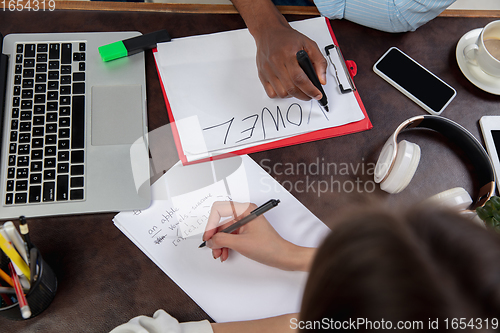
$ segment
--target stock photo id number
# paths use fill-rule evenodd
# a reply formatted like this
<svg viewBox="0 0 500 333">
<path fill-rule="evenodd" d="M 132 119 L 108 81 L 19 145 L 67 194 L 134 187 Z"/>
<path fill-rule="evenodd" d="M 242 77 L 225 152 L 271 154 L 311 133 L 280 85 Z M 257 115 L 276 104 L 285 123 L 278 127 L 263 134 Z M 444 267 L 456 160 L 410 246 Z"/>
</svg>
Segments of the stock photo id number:
<svg viewBox="0 0 500 333">
<path fill-rule="evenodd" d="M 36 11 L 34 12 L 41 11 L 54 11 L 56 6 L 55 0 L 1 0 L 1 11 L 8 11 L 12 12 L 17 11 Z"/>
</svg>

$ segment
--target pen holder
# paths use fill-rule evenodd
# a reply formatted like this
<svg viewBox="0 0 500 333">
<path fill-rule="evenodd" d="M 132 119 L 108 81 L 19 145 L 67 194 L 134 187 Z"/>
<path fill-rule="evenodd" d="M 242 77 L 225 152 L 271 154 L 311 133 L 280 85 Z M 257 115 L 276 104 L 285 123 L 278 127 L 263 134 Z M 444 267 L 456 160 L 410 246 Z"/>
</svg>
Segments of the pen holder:
<svg viewBox="0 0 500 333">
<path fill-rule="evenodd" d="M 37 248 L 37 259 L 35 272 L 36 280 L 31 285 L 29 290 L 26 295 L 26 299 L 30 308 L 32 314 L 30 318 L 32 318 L 43 312 L 51 303 L 55 296 L 57 288 L 57 279 L 53 271 L 47 263 L 42 258 Z M 19 306 L 17 301 L 14 304 L 2 307 L 0 307 L 0 316 L 15 320 L 23 320 Z M 9 258 L 0 250 L 0 268 L 6 272 L 8 272 L 8 266 Z"/>
</svg>

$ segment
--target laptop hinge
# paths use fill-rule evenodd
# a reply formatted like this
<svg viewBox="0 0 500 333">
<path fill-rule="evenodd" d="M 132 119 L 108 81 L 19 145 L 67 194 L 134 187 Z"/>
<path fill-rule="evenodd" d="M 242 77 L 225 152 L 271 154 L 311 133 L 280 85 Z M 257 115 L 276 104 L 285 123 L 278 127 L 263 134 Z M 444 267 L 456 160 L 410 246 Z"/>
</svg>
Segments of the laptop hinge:
<svg viewBox="0 0 500 333">
<path fill-rule="evenodd" d="M 5 109 L 5 103 L 4 99 L 5 99 L 6 86 L 7 72 L 8 56 L 4 54 L 1 54 L 0 63 L 0 99 L 1 113 L 2 117 L 0 119 L 4 120 L 3 119 L 3 117 Z"/>
<path fill-rule="evenodd" d="M 3 129 L 3 124 L 6 106 L 5 105 L 6 84 L 8 63 L 8 56 L 2 53 L 1 55 L 0 53 L 0 129 Z M 2 138 L 0 133 L 0 149 L 1 151 L 2 142 Z"/>
<path fill-rule="evenodd" d="M 2 53 L 1 55 L 0 53 L 0 129 L 3 129 L 3 125 L 5 110 L 5 104 L 6 85 L 8 62 L 8 56 Z M 2 142 L 2 138 L 0 133 L 0 149 L 1 151 Z"/>
</svg>

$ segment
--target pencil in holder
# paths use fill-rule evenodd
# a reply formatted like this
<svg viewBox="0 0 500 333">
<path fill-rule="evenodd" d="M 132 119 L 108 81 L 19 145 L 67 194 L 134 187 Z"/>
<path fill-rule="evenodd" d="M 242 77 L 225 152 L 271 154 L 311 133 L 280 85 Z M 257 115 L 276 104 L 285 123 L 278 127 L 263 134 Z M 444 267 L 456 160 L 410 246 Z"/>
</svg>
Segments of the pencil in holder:
<svg viewBox="0 0 500 333">
<path fill-rule="evenodd" d="M 44 311 L 51 303 L 55 296 L 57 288 L 57 279 L 53 271 L 48 264 L 44 261 L 37 248 L 35 246 L 36 258 L 36 263 L 33 272 L 34 276 L 31 279 L 31 285 L 29 290 L 26 294 L 26 299 L 31 311 L 31 319 Z M 19 306 L 17 301 L 10 305 L 0 306 L 0 316 L 2 316 L 14 320 L 23 320 Z M 0 250 L 0 268 L 8 273 L 8 268 L 9 258 Z"/>
</svg>

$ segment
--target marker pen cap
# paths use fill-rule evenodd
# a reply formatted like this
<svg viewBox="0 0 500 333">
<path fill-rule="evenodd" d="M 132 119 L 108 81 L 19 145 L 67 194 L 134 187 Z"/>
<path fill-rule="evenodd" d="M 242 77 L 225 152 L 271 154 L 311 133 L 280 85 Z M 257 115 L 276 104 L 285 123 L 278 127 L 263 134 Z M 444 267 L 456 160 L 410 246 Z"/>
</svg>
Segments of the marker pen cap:
<svg viewBox="0 0 500 333">
<path fill-rule="evenodd" d="M 128 52 L 127 49 L 124 44 L 123 41 L 119 41 L 113 43 L 102 46 L 101 45 L 98 49 L 99 53 L 103 61 L 107 62 L 119 58 L 128 56 Z"/>
</svg>

